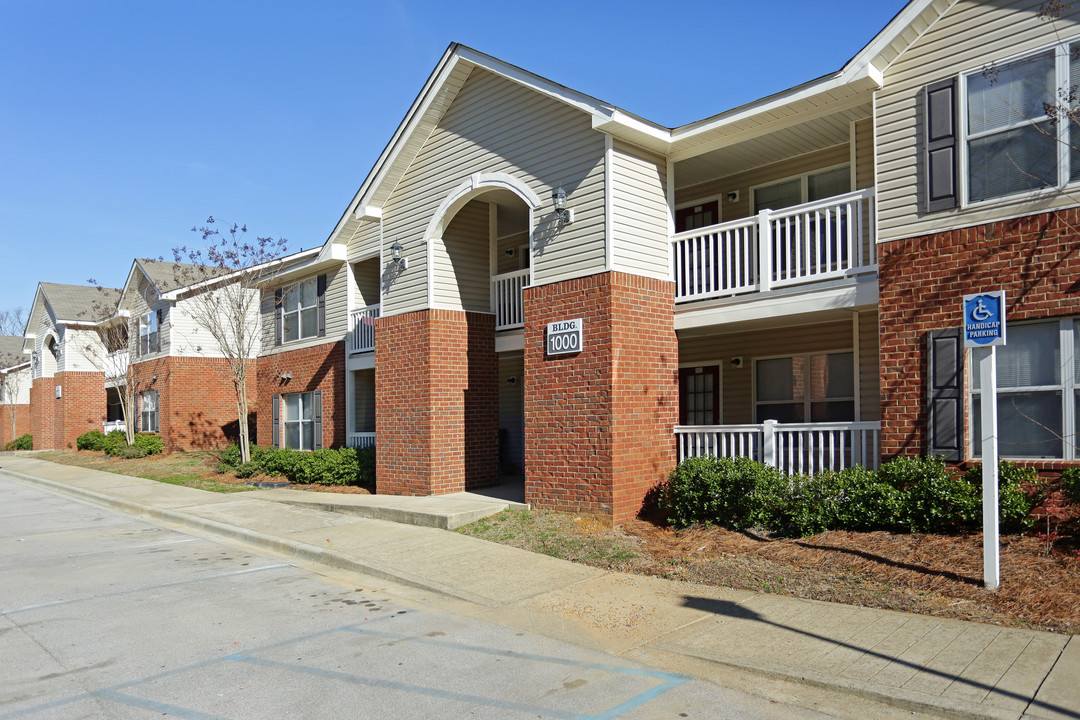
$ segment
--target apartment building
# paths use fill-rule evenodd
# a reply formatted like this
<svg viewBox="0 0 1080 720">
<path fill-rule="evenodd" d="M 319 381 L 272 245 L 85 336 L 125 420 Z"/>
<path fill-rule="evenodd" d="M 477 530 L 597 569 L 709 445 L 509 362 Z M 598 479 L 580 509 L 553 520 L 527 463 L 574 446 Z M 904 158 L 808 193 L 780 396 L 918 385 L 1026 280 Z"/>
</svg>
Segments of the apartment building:
<svg viewBox="0 0 1080 720">
<path fill-rule="evenodd" d="M 680 458 L 696 454 L 747 455 L 799 473 L 899 456 L 943 452 L 955 463 L 979 459 L 977 351 L 964 351 L 959 334 L 963 294 L 1004 288 L 1010 324 L 998 376 L 1002 455 L 1053 469 L 1078 460 L 1074 439 L 1080 416 L 1080 284 L 1079 199 L 1074 193 L 1080 162 L 1071 139 L 1075 114 L 1060 104 L 1077 84 L 1074 47 L 1080 42 L 1080 12 L 1040 2 L 913 0 L 840 71 L 679 128 L 667 128 L 462 45 L 450 45 L 323 247 L 297 256 L 261 292 L 256 424 L 262 443 L 308 450 L 343 444 L 376 446 L 380 493 L 430 495 L 514 482 L 537 507 L 592 513 L 617 523 L 632 517 Z"/>
</svg>

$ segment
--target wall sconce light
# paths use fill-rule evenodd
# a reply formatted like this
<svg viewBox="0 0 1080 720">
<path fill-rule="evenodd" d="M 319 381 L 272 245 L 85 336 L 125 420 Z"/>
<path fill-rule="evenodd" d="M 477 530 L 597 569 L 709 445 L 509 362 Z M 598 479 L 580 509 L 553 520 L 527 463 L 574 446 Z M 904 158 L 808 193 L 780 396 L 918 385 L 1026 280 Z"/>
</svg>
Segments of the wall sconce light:
<svg viewBox="0 0 1080 720">
<path fill-rule="evenodd" d="M 408 258 L 403 256 L 403 247 L 399 241 L 395 240 L 391 247 L 391 262 L 400 270 L 405 270 L 408 266 Z"/>
<path fill-rule="evenodd" d="M 512 248 L 508 248 L 504 251 L 506 256 L 511 257 L 515 256 L 515 249 L 511 247 Z"/>
<path fill-rule="evenodd" d="M 731 365 L 735 368 L 741 368 L 743 365 L 743 356 L 736 356 L 731 358 Z"/>
<path fill-rule="evenodd" d="M 287 380 L 286 381 L 290 380 L 294 377 L 293 376 L 291 372 L 283 372 L 285 373 L 280 373 L 278 377 L 283 380 Z"/>
<path fill-rule="evenodd" d="M 513 385 L 517 383 L 517 378 L 515 377 L 509 377 L 507 380 L 508 384 Z"/>
<path fill-rule="evenodd" d="M 573 209 L 566 209 L 566 193 L 561 184 L 557 189 L 553 191 L 552 196 L 557 222 L 561 225 L 570 224 L 573 220 Z"/>
</svg>

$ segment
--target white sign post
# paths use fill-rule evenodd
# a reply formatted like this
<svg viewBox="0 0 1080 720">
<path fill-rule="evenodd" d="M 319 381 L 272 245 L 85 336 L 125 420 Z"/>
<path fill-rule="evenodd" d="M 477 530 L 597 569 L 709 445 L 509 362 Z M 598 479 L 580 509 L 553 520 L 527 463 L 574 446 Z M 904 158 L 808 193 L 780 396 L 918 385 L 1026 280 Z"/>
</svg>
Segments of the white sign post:
<svg viewBox="0 0 1080 720">
<path fill-rule="evenodd" d="M 996 346 L 1006 343 L 1005 294 L 1002 290 L 964 296 L 964 347 L 985 348 L 989 350 L 980 361 L 981 421 L 981 446 L 983 493 L 983 567 L 985 588 L 995 590 L 1000 584 L 999 533 L 999 490 L 996 357 Z"/>
</svg>

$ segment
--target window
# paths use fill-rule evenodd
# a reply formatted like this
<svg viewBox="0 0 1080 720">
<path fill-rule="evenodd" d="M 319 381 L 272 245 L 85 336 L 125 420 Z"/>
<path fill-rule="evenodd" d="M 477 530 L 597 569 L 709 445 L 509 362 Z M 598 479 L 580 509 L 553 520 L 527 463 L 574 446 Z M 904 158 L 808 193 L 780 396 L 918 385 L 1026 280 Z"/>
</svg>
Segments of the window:
<svg viewBox="0 0 1080 720">
<path fill-rule="evenodd" d="M 850 166 L 845 165 L 825 170 L 806 174 L 775 183 L 752 189 L 754 214 L 766 209 L 778 210 L 807 202 L 812 202 L 847 193 L 851 191 Z"/>
<path fill-rule="evenodd" d="M 317 278 L 310 278 L 285 289 L 282 294 L 282 341 L 287 342 L 317 336 L 319 332 L 318 323 L 318 291 Z"/>
<path fill-rule="evenodd" d="M 679 375 L 680 403 L 680 425 L 715 425 L 721 423 L 720 402 L 720 371 L 718 366 L 705 366 L 701 367 L 680 368 Z"/>
<path fill-rule="evenodd" d="M 1071 102 L 1072 91 L 1080 81 L 1080 59 L 1074 56 L 1080 49 L 1080 43 L 1060 45 L 1016 60 L 994 65 L 963 76 L 966 89 L 962 111 L 966 113 L 965 134 L 967 200 L 974 202 L 1043 189 L 1061 187 L 1073 180 L 1080 179 L 1080 156 L 1070 140 L 1070 109 L 1059 105 Z"/>
<path fill-rule="evenodd" d="M 1080 459 L 1074 441 L 1080 408 L 1080 361 L 1077 354 L 1080 333 L 1074 319 L 1068 318 L 1060 321 L 1013 325 L 1008 328 L 1007 345 L 997 348 L 997 410 L 999 433 L 999 453 L 1001 457 L 1019 458 Z M 980 348 L 971 350 L 970 416 L 972 429 L 971 447 L 974 457 L 981 457 L 981 382 L 979 362 L 989 350 Z"/>
<path fill-rule="evenodd" d="M 283 394 L 284 406 L 284 447 L 299 450 L 314 450 L 314 439 L 314 392 Z"/>
<path fill-rule="evenodd" d="M 757 423 L 771 419 L 782 423 L 835 422 L 853 421 L 855 415 L 854 392 L 854 357 L 852 352 L 809 354 L 756 360 L 755 414 Z"/>
<path fill-rule="evenodd" d="M 143 356 L 158 352 L 160 351 L 159 330 L 159 317 L 157 312 L 151 311 L 141 316 L 139 320 L 139 338 L 138 355 Z"/>
<path fill-rule="evenodd" d="M 140 432 L 159 432 L 158 399 L 158 390 L 139 392 L 139 428 Z"/>
<path fill-rule="evenodd" d="M 718 224 L 720 219 L 719 201 L 715 200 L 702 202 L 684 207 L 675 209 L 675 232 L 682 232 Z"/>
</svg>

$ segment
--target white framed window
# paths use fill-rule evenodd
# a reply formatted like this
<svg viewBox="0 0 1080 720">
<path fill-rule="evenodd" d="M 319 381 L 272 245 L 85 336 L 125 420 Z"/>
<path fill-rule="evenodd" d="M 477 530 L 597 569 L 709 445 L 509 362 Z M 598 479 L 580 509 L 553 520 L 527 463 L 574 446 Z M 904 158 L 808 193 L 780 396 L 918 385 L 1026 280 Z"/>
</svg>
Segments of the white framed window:
<svg viewBox="0 0 1080 720">
<path fill-rule="evenodd" d="M 960 102 L 962 170 L 965 204 L 986 201 L 1017 194 L 1057 189 L 1080 178 L 1080 151 L 1071 144 L 1080 138 L 1070 138 L 1074 121 L 1070 116 L 1077 104 L 1074 98 L 1080 78 L 1080 42 L 1065 42 L 1027 55 L 961 74 Z"/>
<path fill-rule="evenodd" d="M 778 210 L 808 202 L 812 202 L 844 194 L 851 191 L 851 173 L 849 163 L 786 178 L 782 181 L 751 187 L 751 200 L 753 213 L 756 214 L 765 209 Z"/>
<path fill-rule="evenodd" d="M 158 352 L 160 351 L 159 321 L 157 312 L 151 311 L 139 317 L 138 326 L 139 336 L 138 355 L 143 356 Z"/>
<path fill-rule="evenodd" d="M 139 428 L 140 432 L 159 432 L 158 394 L 157 390 L 139 392 Z"/>
<path fill-rule="evenodd" d="M 854 354 L 851 350 L 755 359 L 755 422 L 775 420 L 781 423 L 844 422 L 855 420 L 855 377 Z"/>
<path fill-rule="evenodd" d="M 1076 445 L 1076 435 L 1080 412 L 1080 326 L 1072 317 L 1058 320 L 1008 325 L 1007 344 L 997 348 L 997 411 L 999 434 L 999 455 L 1004 458 L 1080 460 Z M 970 350 L 969 416 L 971 424 L 970 452 L 972 457 L 981 457 L 981 411 L 982 395 L 979 362 L 989 349 L 980 348 Z"/>
<path fill-rule="evenodd" d="M 283 447 L 299 450 L 315 450 L 314 393 L 310 392 L 286 394 L 282 396 L 284 402 L 283 425 Z"/>
<path fill-rule="evenodd" d="M 282 343 L 318 336 L 318 287 L 317 278 L 310 278 L 283 289 L 282 295 Z"/>
</svg>

